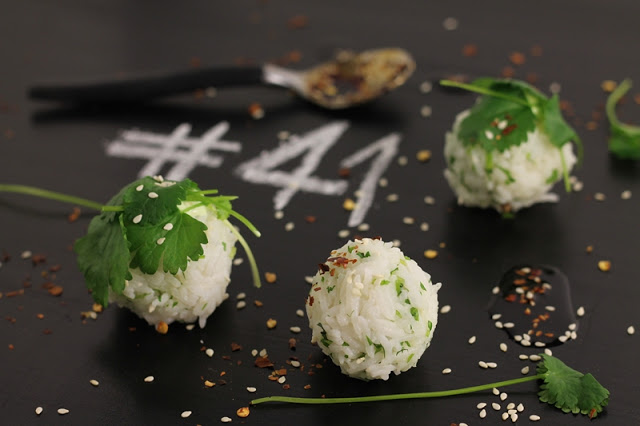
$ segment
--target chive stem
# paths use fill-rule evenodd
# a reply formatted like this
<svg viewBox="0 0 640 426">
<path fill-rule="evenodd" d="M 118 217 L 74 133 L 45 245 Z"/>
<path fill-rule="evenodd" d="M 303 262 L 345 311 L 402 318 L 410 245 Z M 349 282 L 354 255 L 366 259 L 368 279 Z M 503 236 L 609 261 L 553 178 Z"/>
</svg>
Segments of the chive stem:
<svg viewBox="0 0 640 426">
<path fill-rule="evenodd" d="M 359 397 L 329 398 L 309 398 L 278 396 L 274 396 L 259 398 L 251 401 L 251 405 L 255 405 L 268 402 L 278 402 L 302 404 L 328 404 L 349 403 L 370 402 L 394 400 L 431 398 L 444 397 L 472 393 L 497 387 L 502 387 L 546 378 L 544 373 L 539 375 L 530 376 L 482 385 L 443 391 L 425 392 L 383 395 Z"/>
<path fill-rule="evenodd" d="M 81 206 L 101 211 L 122 211 L 122 206 L 108 206 L 89 200 L 82 198 L 56 192 L 34 187 L 22 185 L 4 184 L 0 184 L 0 192 L 7 192 L 28 195 Z"/>
<path fill-rule="evenodd" d="M 617 104 L 624 95 L 629 91 L 632 86 L 632 83 L 630 79 L 624 79 L 618 86 L 610 95 L 607 100 L 605 109 L 608 118 L 611 124 L 615 126 L 620 126 L 621 123 L 617 117 L 615 110 Z"/>
<path fill-rule="evenodd" d="M 526 107 L 532 107 L 529 103 L 521 99 L 511 96 L 489 89 L 469 84 L 454 81 L 450 80 L 440 80 L 440 85 L 447 87 L 452 87 L 461 89 L 484 95 L 490 96 L 507 100 Z"/>
<path fill-rule="evenodd" d="M 258 288 L 261 287 L 261 282 L 259 272 L 255 258 L 248 244 L 244 238 L 228 220 L 224 220 L 224 224 L 231 230 L 238 239 L 244 250 L 248 258 L 251 268 L 254 286 Z"/>
</svg>

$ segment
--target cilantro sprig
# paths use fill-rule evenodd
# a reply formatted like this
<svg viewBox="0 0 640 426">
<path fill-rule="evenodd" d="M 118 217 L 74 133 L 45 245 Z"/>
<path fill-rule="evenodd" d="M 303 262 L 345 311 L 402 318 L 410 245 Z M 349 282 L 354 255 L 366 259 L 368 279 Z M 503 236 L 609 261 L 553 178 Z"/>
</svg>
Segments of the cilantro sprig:
<svg viewBox="0 0 640 426">
<path fill-rule="evenodd" d="M 577 144 L 580 158 L 582 154 L 582 146 L 580 138 L 570 125 L 563 118 L 557 93 L 549 98 L 532 86 L 524 82 L 516 80 L 504 80 L 489 78 L 479 78 L 469 84 L 448 80 L 439 81 L 441 85 L 466 90 L 483 95 L 471 109 L 469 115 L 461 122 L 458 136 L 466 147 L 479 146 L 487 153 L 485 167 L 489 173 L 494 169 L 492 155 L 494 151 L 502 152 L 514 146 L 518 146 L 526 141 L 529 133 L 538 127 L 548 136 L 551 143 L 559 149 L 563 166 L 563 177 L 566 191 L 570 191 L 569 176 L 561 149 L 565 144 L 572 141 Z"/>
<path fill-rule="evenodd" d="M 139 268 L 144 274 L 153 274 L 161 268 L 165 273 L 176 274 L 187 269 L 189 261 L 198 261 L 203 255 L 203 245 L 208 243 L 206 234 L 207 226 L 187 213 L 198 208 L 209 208 L 214 210 L 217 218 L 227 226 L 244 248 L 251 265 L 254 284 L 260 286 L 259 272 L 253 254 L 246 241 L 229 220 L 233 216 L 257 236 L 261 234 L 250 221 L 232 209 L 231 201 L 238 197 L 217 195 L 218 190 L 201 190 L 196 183 L 188 179 L 177 182 L 165 181 L 160 178 L 144 177 L 126 186 L 105 205 L 81 198 L 33 187 L 20 185 L 0 184 L 0 192 L 11 192 L 32 195 L 90 208 L 102 212 L 91 220 L 87 234 L 76 241 L 74 248 L 79 266 L 95 301 L 106 307 L 108 301 L 109 289 L 118 294 L 124 290 L 126 280 L 131 279 L 130 268 Z"/>
<path fill-rule="evenodd" d="M 617 104 L 620 100 L 632 87 L 632 80 L 626 79 L 608 96 L 606 104 L 606 112 L 610 125 L 609 151 L 616 156 L 623 159 L 640 159 L 640 126 L 623 123 L 618 119 L 615 109 Z"/>
<path fill-rule="evenodd" d="M 544 354 L 540 354 L 541 359 L 538 363 L 535 375 L 481 385 L 452 390 L 356 397 L 332 398 L 309 398 L 278 396 L 272 396 L 255 399 L 251 401 L 252 406 L 268 402 L 277 402 L 301 404 L 327 404 L 372 402 L 394 400 L 432 398 L 445 397 L 472 393 L 499 387 L 503 387 L 531 381 L 540 381 L 538 396 L 541 402 L 549 403 L 567 413 L 582 414 L 595 418 L 608 405 L 610 392 L 605 388 L 590 374 L 583 374 L 571 368 L 557 358 Z"/>
</svg>

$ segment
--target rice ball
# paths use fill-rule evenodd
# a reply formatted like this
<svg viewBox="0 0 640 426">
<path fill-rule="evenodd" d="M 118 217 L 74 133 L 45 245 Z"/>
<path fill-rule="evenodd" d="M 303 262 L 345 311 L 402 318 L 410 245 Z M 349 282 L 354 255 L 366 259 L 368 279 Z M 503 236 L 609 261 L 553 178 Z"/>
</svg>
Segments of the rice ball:
<svg viewBox="0 0 640 426">
<path fill-rule="evenodd" d="M 189 261 L 186 270 L 180 271 L 175 275 L 163 272 L 162 261 L 157 273 L 147 275 L 137 268 L 131 268 L 132 279 L 127 281 L 122 294 L 117 294 L 110 290 L 109 300 L 129 309 L 152 325 L 156 325 L 161 321 L 169 324 L 175 321 L 192 323 L 198 320 L 200 327 L 205 327 L 207 319 L 213 312 L 228 296 L 226 289 L 230 281 L 230 276 L 237 238 L 234 234 L 222 221 L 217 218 L 216 211 L 212 206 L 191 209 L 187 213 L 207 226 L 206 234 L 208 243 L 203 245 L 203 256 L 196 261 Z"/>
<path fill-rule="evenodd" d="M 450 186 L 457 196 L 459 205 L 484 208 L 491 207 L 501 213 L 513 212 L 540 202 L 554 202 L 558 200 L 558 196 L 550 191 L 554 184 L 563 178 L 563 156 L 567 172 L 570 172 L 577 161 L 571 144 L 567 143 L 560 149 L 553 145 L 546 134 L 537 126 L 533 132 L 528 133 L 528 139 L 519 145 L 510 147 L 502 152 L 496 150 L 492 151 L 493 168 L 490 172 L 485 169 L 486 159 L 486 151 L 480 146 L 465 146 L 458 136 L 461 123 L 469 114 L 471 110 L 465 110 L 457 116 L 451 131 L 446 134 L 444 153 L 447 165 L 444 174 Z"/>
<path fill-rule="evenodd" d="M 437 325 L 438 305 L 437 293 L 442 284 L 432 284 L 431 277 L 390 242 L 366 238 L 360 240 L 350 241 L 342 247 L 331 252 L 331 256 L 322 264 L 314 277 L 306 306 L 313 341 L 317 344 L 346 375 L 363 380 L 380 379 L 387 380 L 391 372 L 399 374 L 415 366 L 430 343 Z"/>
</svg>

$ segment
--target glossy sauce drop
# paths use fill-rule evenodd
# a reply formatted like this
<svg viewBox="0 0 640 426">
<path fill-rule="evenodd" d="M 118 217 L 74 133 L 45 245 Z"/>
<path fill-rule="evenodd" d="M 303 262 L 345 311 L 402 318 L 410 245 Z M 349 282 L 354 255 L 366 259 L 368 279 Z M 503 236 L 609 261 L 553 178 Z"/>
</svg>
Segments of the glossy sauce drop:
<svg viewBox="0 0 640 426">
<path fill-rule="evenodd" d="M 521 265 L 512 268 L 505 272 L 501 279 L 498 293 L 494 294 L 489 307 L 489 313 L 496 326 L 507 332 L 512 339 L 524 346 L 542 348 L 562 344 L 577 337 L 577 321 L 571 301 L 569 282 L 566 276 L 559 270 L 551 266 Z"/>
</svg>

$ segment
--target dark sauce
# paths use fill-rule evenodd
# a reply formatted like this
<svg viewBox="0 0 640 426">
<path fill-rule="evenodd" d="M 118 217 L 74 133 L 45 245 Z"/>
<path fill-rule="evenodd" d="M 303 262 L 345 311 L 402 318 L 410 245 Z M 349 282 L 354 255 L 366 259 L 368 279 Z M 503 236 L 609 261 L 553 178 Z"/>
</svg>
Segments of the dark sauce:
<svg viewBox="0 0 640 426">
<path fill-rule="evenodd" d="M 521 265 L 512 268 L 505 272 L 501 279 L 498 293 L 493 295 L 489 308 L 490 317 L 497 327 L 502 329 L 514 340 L 524 346 L 535 348 L 541 348 L 559 345 L 575 338 L 578 324 L 571 301 L 570 287 L 568 278 L 558 269 L 550 266 L 526 265 Z"/>
</svg>

